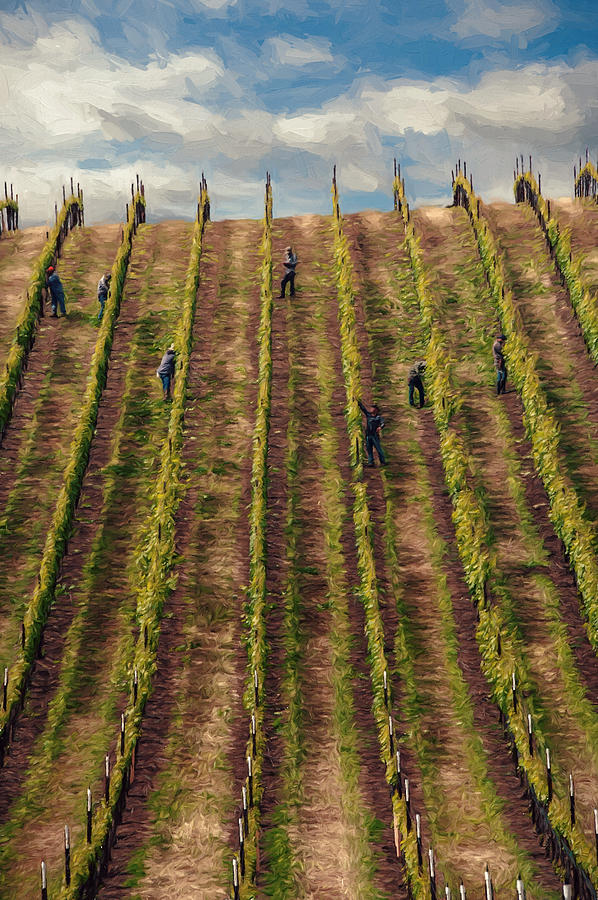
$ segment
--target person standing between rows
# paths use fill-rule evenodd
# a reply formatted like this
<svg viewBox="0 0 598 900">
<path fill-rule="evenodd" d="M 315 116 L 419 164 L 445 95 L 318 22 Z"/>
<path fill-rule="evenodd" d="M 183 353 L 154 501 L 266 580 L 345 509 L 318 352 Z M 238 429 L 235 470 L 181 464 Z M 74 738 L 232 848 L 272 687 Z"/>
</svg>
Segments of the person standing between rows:
<svg viewBox="0 0 598 900">
<path fill-rule="evenodd" d="M 295 271 L 298 259 L 291 246 L 288 246 L 285 251 L 285 255 L 283 263 L 285 272 L 283 279 L 281 281 L 281 286 L 279 299 L 285 298 L 286 284 L 290 283 L 290 296 L 295 296 L 295 290 L 294 284 L 295 276 Z"/>
<path fill-rule="evenodd" d="M 425 402 L 424 395 L 424 389 L 422 377 L 426 367 L 426 363 L 422 360 L 418 360 L 413 365 L 409 371 L 408 376 L 409 400 L 410 406 L 415 406 L 414 392 L 416 388 L 419 396 L 419 408 L 423 407 Z"/>
<path fill-rule="evenodd" d="M 47 267 L 47 283 L 50 293 L 51 299 L 52 317 L 58 317 L 57 312 L 57 308 L 59 305 L 62 316 L 66 316 L 65 299 L 63 286 L 60 279 L 53 266 Z"/>
<path fill-rule="evenodd" d="M 171 387 L 174 381 L 175 365 L 175 352 L 174 345 L 171 345 L 166 351 L 163 356 L 159 367 L 156 374 L 162 380 L 163 394 L 164 401 L 171 399 Z"/>
<path fill-rule="evenodd" d="M 375 466 L 373 454 L 373 450 L 375 447 L 382 467 L 387 463 L 381 445 L 381 431 L 384 426 L 384 420 L 380 414 L 379 408 L 375 403 L 371 408 L 367 407 L 358 399 L 358 404 L 362 412 L 366 417 L 366 428 L 365 439 L 368 458 L 367 466 L 371 467 Z"/>
<path fill-rule="evenodd" d="M 111 277 L 111 272 L 109 270 L 103 274 L 98 283 L 98 301 L 100 305 L 100 309 L 98 315 L 98 322 L 101 322 L 103 316 L 105 303 L 107 299 L 110 287 Z"/>
<path fill-rule="evenodd" d="M 502 334 L 498 334 L 492 348 L 494 363 L 497 372 L 496 383 L 496 395 L 506 392 L 507 372 L 503 350 L 506 337 Z"/>
</svg>

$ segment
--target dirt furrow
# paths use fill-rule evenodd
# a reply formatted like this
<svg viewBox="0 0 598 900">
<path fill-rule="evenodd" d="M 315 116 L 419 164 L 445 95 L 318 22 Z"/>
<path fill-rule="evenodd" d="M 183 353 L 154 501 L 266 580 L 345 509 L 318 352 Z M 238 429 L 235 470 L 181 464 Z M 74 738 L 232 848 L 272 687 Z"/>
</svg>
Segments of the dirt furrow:
<svg viewBox="0 0 598 900">
<path fill-rule="evenodd" d="M 533 347 L 538 354 L 538 372 L 551 404 L 551 409 L 561 428 L 560 440 L 564 463 L 571 479 L 576 486 L 594 521 L 598 521 L 598 381 L 593 363 L 588 354 L 566 290 L 560 284 L 533 211 L 529 207 L 504 204 L 493 204 L 484 210 L 503 255 L 506 273 Z"/>
<path fill-rule="evenodd" d="M 558 222 L 562 233 L 565 228 L 570 229 L 571 237 L 571 248 L 574 259 L 581 259 L 581 277 L 592 292 L 598 291 L 598 203 L 592 199 L 576 199 L 560 198 L 551 202 L 551 210 Z"/>
<path fill-rule="evenodd" d="M 12 232 L 4 232 L 0 240 L 0 365 L 3 365 L 25 302 L 27 289 L 32 272 L 33 265 L 44 245 L 47 232 L 45 226 L 36 226 Z"/>
<path fill-rule="evenodd" d="M 204 237 L 186 413 L 183 457 L 187 472 L 186 490 L 177 514 L 177 547 L 181 560 L 175 572 L 178 580 L 161 627 L 155 690 L 146 709 L 142 739 L 138 749 L 135 780 L 129 792 L 110 866 L 99 896 L 120 898 L 135 890 L 135 896 L 186 898 L 205 892 L 214 897 L 226 896 L 225 868 L 233 846 L 229 831 L 242 778 L 247 727 L 241 704 L 246 665 L 241 647 L 242 585 L 247 580 L 248 528 L 246 513 L 250 498 L 251 443 L 257 362 L 254 337 L 259 319 L 259 287 L 254 274 L 258 266 L 259 223 L 223 222 L 209 225 Z"/>
<path fill-rule="evenodd" d="M 480 895 L 483 881 L 482 860 L 489 864 L 496 888 L 510 889 L 520 869 L 527 867 L 528 891 L 543 892 L 558 891 L 558 881 L 533 835 L 525 803 L 518 802 L 519 784 L 513 773 L 506 747 L 496 737 L 496 711 L 489 702 L 475 640 L 475 613 L 468 598 L 454 542 L 450 502 L 443 481 L 437 437 L 430 411 L 408 410 L 406 374 L 416 358 L 421 358 L 426 343 L 417 319 L 417 304 L 411 290 L 408 258 L 401 249 L 403 228 L 391 215 L 365 214 L 347 217 L 346 229 L 353 242 L 355 266 L 362 300 L 358 313 L 366 379 L 374 378 L 375 393 L 389 420 L 383 447 L 390 457 L 385 472 L 386 520 L 391 511 L 396 538 L 399 595 L 387 600 L 402 609 L 404 637 L 411 649 L 397 645 L 397 653 L 411 652 L 417 697 L 401 696 L 402 717 L 419 745 L 418 759 L 424 767 L 424 806 L 420 811 L 433 822 L 438 863 L 448 881 L 463 877 L 469 894 Z M 459 667 L 455 670 L 448 641 L 456 643 Z M 384 532 L 384 516 L 379 509 L 376 518 L 377 530 Z M 448 833 L 458 835 L 456 848 L 445 844 Z M 366 349 L 366 331 L 372 355 L 371 364 Z M 452 616 L 460 609 L 460 629 Z M 504 765 L 494 761 L 498 753 Z"/>
<path fill-rule="evenodd" d="M 494 333 L 493 313 L 466 217 L 461 210 L 421 211 L 415 216 L 425 258 L 431 269 L 431 288 L 442 301 L 447 338 L 456 362 L 455 382 L 461 388 L 463 400 L 459 426 L 477 465 L 473 476 L 488 513 L 497 567 L 495 598 L 520 641 L 532 678 L 535 713 L 550 745 L 553 760 L 558 760 L 561 795 L 565 796 L 568 770 L 579 772 L 580 821 L 589 834 L 591 819 L 591 801 L 596 785 L 596 760 L 593 748 L 597 713 L 583 686 L 584 678 L 577 666 L 575 652 L 567 640 L 567 623 L 572 620 L 579 634 L 579 617 L 575 615 L 576 597 L 570 581 L 543 542 L 543 533 L 538 516 L 546 501 L 535 510 L 530 508 L 528 486 L 531 462 L 521 450 L 522 431 L 515 435 L 509 412 L 513 413 L 514 395 L 496 398 L 493 388 L 493 368 L 490 350 Z M 595 678 L 592 661 L 585 653 L 586 682 L 591 684 Z"/>
<path fill-rule="evenodd" d="M 121 314 L 116 328 L 109 373 L 69 551 L 64 560 L 53 609 L 44 633 L 43 654 L 34 671 L 25 710 L 18 723 L 15 740 L 5 768 L 1 771 L 3 811 L 11 841 L 2 851 L 20 859 L 14 870 L 24 877 L 29 859 L 44 853 L 50 868 L 60 850 L 57 840 L 63 820 L 71 821 L 74 840 L 81 831 L 76 813 L 86 784 L 100 784 L 103 754 L 115 743 L 120 709 L 125 705 L 128 685 L 126 656 L 131 650 L 135 597 L 133 571 L 135 550 L 148 504 L 155 464 L 167 425 L 167 411 L 157 385 L 148 392 L 162 345 L 176 321 L 190 244 L 191 225 L 165 223 L 140 229 L 130 264 Z M 172 239 L 182 248 L 164 267 L 160 249 Z M 65 794 L 54 797 L 48 790 L 53 781 L 61 782 Z"/>
<path fill-rule="evenodd" d="M 18 395 L 0 454 L 0 611 L 2 624 L 0 643 L 0 665 L 10 665 L 20 636 L 20 626 L 25 605 L 35 582 L 47 531 L 53 512 L 86 384 L 87 376 L 98 332 L 93 317 L 97 304 L 95 293 L 98 274 L 113 262 L 120 239 L 120 226 L 104 226 L 93 229 L 78 229 L 69 235 L 58 268 L 66 293 L 67 319 L 46 317 L 40 322 L 35 343 L 31 351 L 23 388 Z"/>
</svg>

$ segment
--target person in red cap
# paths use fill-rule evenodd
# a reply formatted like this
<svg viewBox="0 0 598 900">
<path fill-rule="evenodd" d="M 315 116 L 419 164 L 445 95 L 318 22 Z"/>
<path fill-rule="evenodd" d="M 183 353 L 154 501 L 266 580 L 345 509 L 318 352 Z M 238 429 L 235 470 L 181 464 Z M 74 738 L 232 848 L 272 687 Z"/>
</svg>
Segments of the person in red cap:
<svg viewBox="0 0 598 900">
<path fill-rule="evenodd" d="M 52 317 L 57 317 L 57 307 L 60 306 L 61 315 L 66 316 L 65 299 L 63 286 L 60 279 L 53 266 L 47 267 L 47 284 L 50 291 L 52 312 Z"/>
</svg>

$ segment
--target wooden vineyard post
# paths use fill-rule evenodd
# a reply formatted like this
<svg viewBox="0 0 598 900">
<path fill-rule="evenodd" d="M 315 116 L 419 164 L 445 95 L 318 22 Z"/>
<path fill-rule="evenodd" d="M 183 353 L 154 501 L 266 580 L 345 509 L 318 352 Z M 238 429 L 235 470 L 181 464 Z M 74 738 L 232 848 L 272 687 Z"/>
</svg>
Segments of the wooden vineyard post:
<svg viewBox="0 0 598 900">
<path fill-rule="evenodd" d="M 396 788 L 399 798 L 402 798 L 402 784 L 401 767 L 400 750 L 397 749 L 395 754 L 397 777 L 397 781 Z"/>
<path fill-rule="evenodd" d="M 494 900 L 492 880 L 489 871 L 487 863 L 486 865 L 484 874 L 485 882 L 485 900 Z"/>
<path fill-rule="evenodd" d="M 595 846 L 597 864 L 598 862 L 598 809 L 593 809 L 594 824 Z"/>
<path fill-rule="evenodd" d="M 47 885 L 47 877 L 46 864 L 43 860 L 41 863 L 41 900 L 48 900 Z"/>
<path fill-rule="evenodd" d="M 91 788 L 88 787 L 87 792 L 87 813 L 86 836 L 87 844 L 91 844 L 92 834 L 92 797 Z"/>
<path fill-rule="evenodd" d="M 70 862 L 70 838 L 69 825 L 64 825 L 64 856 L 65 878 L 65 882 L 67 886 L 70 886 L 71 879 Z"/>
<path fill-rule="evenodd" d="M 253 781 L 252 764 L 252 760 L 250 756 L 247 757 L 248 777 L 249 803 L 249 807 L 253 807 Z"/>
<path fill-rule="evenodd" d="M 571 826 L 574 827 L 576 819 L 575 814 L 575 803 L 574 782 L 572 773 L 570 773 L 569 778 L 569 789 L 570 811 L 570 816 Z"/>
<path fill-rule="evenodd" d="M 387 670 L 385 669 L 383 673 L 383 680 L 384 700 L 385 704 L 388 708 L 388 687 Z"/>
<path fill-rule="evenodd" d="M 451 890 L 449 885 L 445 885 L 445 900 L 451 900 Z"/>
<path fill-rule="evenodd" d="M 252 748 L 253 756 L 256 757 L 256 719 L 254 714 L 252 714 L 251 719 L 251 726 L 252 744 Z"/>
<path fill-rule="evenodd" d="M 393 723 L 392 718 L 390 715 L 388 718 L 389 737 L 390 751 L 391 756 L 394 755 L 394 748 L 393 727 Z"/>
<path fill-rule="evenodd" d="M 4 712 L 7 708 L 7 697 L 8 675 L 8 669 L 6 666 L 4 670 L 3 687 L 3 695 L 2 706 Z"/>
<path fill-rule="evenodd" d="M 459 888 L 459 894 L 460 900 L 466 900 L 466 893 L 465 888 L 463 882 L 461 882 Z"/>
<path fill-rule="evenodd" d="M 233 876 L 233 896 L 234 900 L 239 900 L 239 883 L 238 864 L 236 858 L 233 858 L 232 864 Z"/>
<path fill-rule="evenodd" d="M 401 857 L 400 856 L 400 834 L 395 811 L 393 807 L 393 830 L 394 836 L 395 850 L 397 858 Z"/>
<path fill-rule="evenodd" d="M 242 786 L 242 802 L 243 816 L 245 832 L 247 833 L 249 829 L 248 818 L 247 790 L 245 786 Z"/>
<path fill-rule="evenodd" d="M 572 886 L 568 883 L 564 883 L 562 887 L 563 900 L 573 900 Z"/>
<path fill-rule="evenodd" d="M 516 883 L 516 890 L 517 896 L 516 900 L 526 900 L 526 896 L 524 884 L 521 878 L 521 876 L 519 873 Z"/>
<path fill-rule="evenodd" d="M 137 703 L 138 689 L 138 672 L 137 668 L 134 669 L 133 684 L 133 703 L 134 707 Z"/>
<path fill-rule="evenodd" d="M 121 715 L 121 720 L 120 743 L 120 755 L 123 756 L 125 747 L 125 715 L 123 712 Z"/>
<path fill-rule="evenodd" d="M 421 873 L 423 866 L 422 846 L 421 835 L 421 818 L 418 812 L 415 817 L 416 825 L 416 839 L 417 849 L 418 867 Z"/>
<path fill-rule="evenodd" d="M 254 698 L 255 706 L 257 707 L 259 706 L 258 675 L 257 670 L 254 669 L 253 674 L 254 694 Z"/>
<path fill-rule="evenodd" d="M 553 788 L 551 768 L 551 761 L 550 752 L 549 748 L 546 748 L 546 763 L 547 781 L 548 803 L 552 802 L 553 794 Z"/>
<path fill-rule="evenodd" d="M 105 801 L 107 806 L 109 804 L 110 782 L 110 759 L 109 755 L 105 755 Z"/>
<path fill-rule="evenodd" d="M 433 848 L 430 847 L 428 851 L 429 869 L 429 878 L 430 884 L 431 900 L 436 900 L 436 879 L 435 870 L 434 853 Z"/>
<path fill-rule="evenodd" d="M 530 756 L 534 756 L 533 737 L 533 729 L 532 716 L 528 713 L 527 719 L 528 733 L 528 747 Z"/>
<path fill-rule="evenodd" d="M 514 712 L 517 712 L 517 705 L 516 682 L 516 678 L 515 671 L 513 671 L 512 676 L 512 694 L 513 706 Z"/>
<path fill-rule="evenodd" d="M 405 777 L 405 796 L 406 814 L 407 832 L 410 833 L 412 828 L 411 811 L 410 801 L 409 784 L 409 779 Z"/>
<path fill-rule="evenodd" d="M 239 834 L 239 849 L 240 867 L 241 877 L 244 878 L 245 876 L 245 858 L 244 837 L 244 833 L 243 820 L 240 816 L 238 820 Z"/>
</svg>

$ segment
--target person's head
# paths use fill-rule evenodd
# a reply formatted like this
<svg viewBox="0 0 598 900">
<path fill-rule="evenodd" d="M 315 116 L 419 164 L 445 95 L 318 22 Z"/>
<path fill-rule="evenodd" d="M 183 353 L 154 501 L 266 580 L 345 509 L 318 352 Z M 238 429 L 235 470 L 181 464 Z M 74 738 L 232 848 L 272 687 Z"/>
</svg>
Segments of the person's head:
<svg viewBox="0 0 598 900">
<path fill-rule="evenodd" d="M 496 338 L 501 344 L 505 343 L 506 339 L 506 336 L 502 334 L 498 334 Z"/>
<path fill-rule="evenodd" d="M 292 248 L 293 247 L 289 246 L 285 248 L 287 253 L 291 253 L 292 252 Z"/>
<path fill-rule="evenodd" d="M 175 347 L 174 344 L 172 344 L 168 347 L 168 351 L 170 352 L 174 352 L 175 351 Z"/>
<path fill-rule="evenodd" d="M 53 274 L 55 270 L 53 266 L 49 266 L 46 271 L 47 271 L 48 276 L 49 275 Z"/>
<path fill-rule="evenodd" d="M 104 273 L 104 277 L 106 281 L 110 281 L 111 279 L 111 273 L 112 272 L 108 271 Z"/>
<path fill-rule="evenodd" d="M 373 404 L 372 410 L 375 416 L 379 414 L 379 408 L 377 404 Z"/>
</svg>

